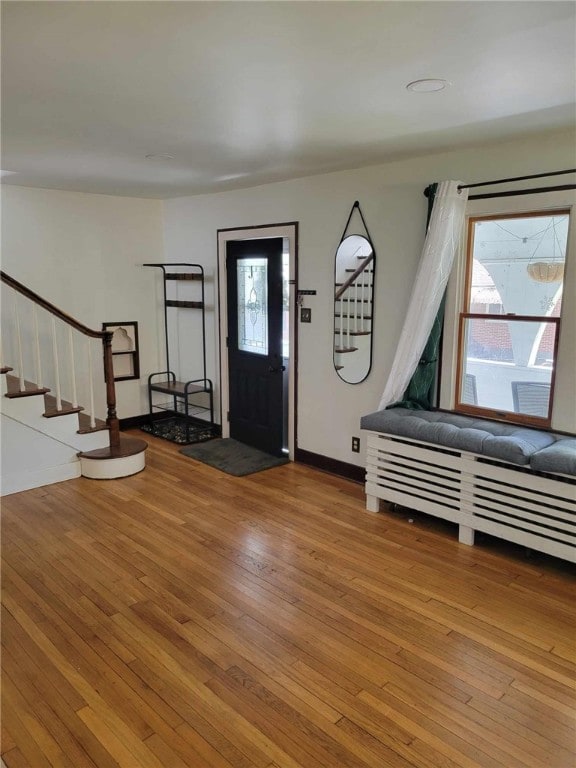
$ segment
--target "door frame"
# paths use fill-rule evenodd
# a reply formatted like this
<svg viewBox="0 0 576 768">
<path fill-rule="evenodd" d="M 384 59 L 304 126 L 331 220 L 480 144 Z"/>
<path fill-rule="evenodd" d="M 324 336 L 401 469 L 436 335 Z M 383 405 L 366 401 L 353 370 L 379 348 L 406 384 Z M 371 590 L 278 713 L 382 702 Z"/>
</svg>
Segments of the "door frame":
<svg viewBox="0 0 576 768">
<path fill-rule="evenodd" d="M 297 350 L 296 316 L 298 245 L 298 221 L 277 224 L 221 229 L 217 230 L 218 246 L 218 309 L 220 384 L 221 424 L 223 438 L 229 437 L 229 424 L 227 417 L 229 406 L 229 378 L 228 357 L 226 344 L 228 317 L 226 267 L 226 247 L 228 241 L 278 237 L 287 238 L 289 242 L 289 347 L 288 370 L 288 443 L 289 459 L 294 460 L 296 441 L 296 372 Z"/>
</svg>

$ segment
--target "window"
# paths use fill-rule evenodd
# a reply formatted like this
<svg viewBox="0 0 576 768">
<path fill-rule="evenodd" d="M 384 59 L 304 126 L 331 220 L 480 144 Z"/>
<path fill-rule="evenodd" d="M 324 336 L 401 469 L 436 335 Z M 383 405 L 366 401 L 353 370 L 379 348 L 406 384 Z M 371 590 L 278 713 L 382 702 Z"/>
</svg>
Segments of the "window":
<svg viewBox="0 0 576 768">
<path fill-rule="evenodd" d="M 541 426 L 550 426 L 553 400 L 569 221 L 569 209 L 548 211 L 469 218 L 467 256 L 463 308 L 459 320 L 456 390 L 456 409 L 463 412 Z"/>
</svg>

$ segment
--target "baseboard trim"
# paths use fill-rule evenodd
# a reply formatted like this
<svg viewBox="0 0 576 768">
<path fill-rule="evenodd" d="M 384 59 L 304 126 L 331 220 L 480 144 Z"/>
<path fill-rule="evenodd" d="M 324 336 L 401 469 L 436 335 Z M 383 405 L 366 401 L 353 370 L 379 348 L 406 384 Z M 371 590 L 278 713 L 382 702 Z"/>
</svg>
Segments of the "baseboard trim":
<svg viewBox="0 0 576 768">
<path fill-rule="evenodd" d="M 303 463 L 329 473 L 352 480 L 359 483 L 364 483 L 365 479 L 365 467 L 354 465 L 298 448 L 296 448 L 295 455 L 295 461 Z"/>
</svg>

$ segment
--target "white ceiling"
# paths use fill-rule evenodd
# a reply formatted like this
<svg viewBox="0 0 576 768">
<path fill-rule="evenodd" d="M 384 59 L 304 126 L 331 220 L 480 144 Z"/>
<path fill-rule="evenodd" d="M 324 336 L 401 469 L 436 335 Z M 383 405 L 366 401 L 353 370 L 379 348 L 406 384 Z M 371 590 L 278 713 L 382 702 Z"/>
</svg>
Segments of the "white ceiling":
<svg viewBox="0 0 576 768">
<path fill-rule="evenodd" d="M 241 2 L 111 2 L 94 0 L 85 2 L 2 2 L 2 169 L 12 172 L 3 183 L 112 194 L 160 198 L 235 188 L 383 162 L 393 158 L 508 138 L 519 134 L 575 125 L 576 3 L 548 1 L 364 2 Z M 404 89 L 408 82 L 425 77 L 447 78 L 453 85 L 438 93 L 415 94 Z M 153 153 L 169 153 L 174 159 L 145 159 Z"/>
</svg>

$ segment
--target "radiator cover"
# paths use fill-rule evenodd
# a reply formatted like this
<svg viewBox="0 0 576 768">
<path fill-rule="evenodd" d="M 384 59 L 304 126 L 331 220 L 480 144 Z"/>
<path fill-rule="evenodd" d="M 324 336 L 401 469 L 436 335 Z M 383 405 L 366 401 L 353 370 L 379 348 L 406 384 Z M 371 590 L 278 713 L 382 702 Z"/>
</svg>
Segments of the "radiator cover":
<svg viewBox="0 0 576 768">
<path fill-rule="evenodd" d="M 368 432 L 365 488 L 368 509 L 376 511 L 380 499 L 452 521 L 460 526 L 459 538 L 462 542 L 472 544 L 474 531 L 481 531 L 574 562 L 576 550 L 576 479 L 572 477 L 533 472 L 525 468 L 469 453 L 381 433 Z"/>
</svg>

